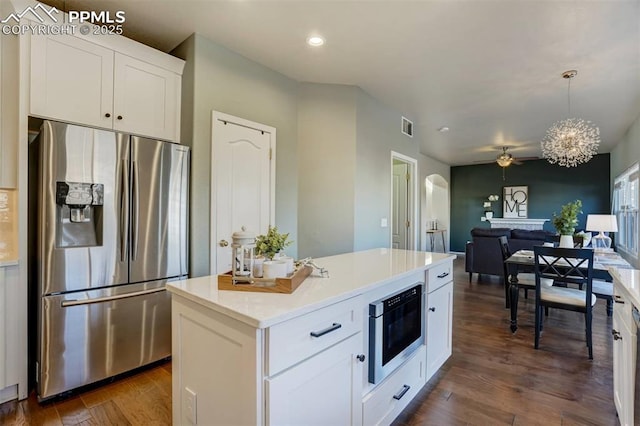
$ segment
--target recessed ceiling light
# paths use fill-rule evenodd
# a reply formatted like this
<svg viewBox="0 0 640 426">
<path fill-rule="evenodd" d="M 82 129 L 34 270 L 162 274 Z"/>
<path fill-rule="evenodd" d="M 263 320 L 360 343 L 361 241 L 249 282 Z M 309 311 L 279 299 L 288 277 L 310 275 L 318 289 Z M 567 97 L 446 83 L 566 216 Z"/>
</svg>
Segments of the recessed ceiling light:
<svg viewBox="0 0 640 426">
<path fill-rule="evenodd" d="M 312 36 L 307 39 L 307 43 L 311 46 L 315 47 L 322 46 L 324 43 L 325 42 L 323 38 L 319 36 Z"/>
<path fill-rule="evenodd" d="M 443 126 L 438 129 L 439 132 L 448 132 L 450 130 L 449 127 Z"/>
</svg>

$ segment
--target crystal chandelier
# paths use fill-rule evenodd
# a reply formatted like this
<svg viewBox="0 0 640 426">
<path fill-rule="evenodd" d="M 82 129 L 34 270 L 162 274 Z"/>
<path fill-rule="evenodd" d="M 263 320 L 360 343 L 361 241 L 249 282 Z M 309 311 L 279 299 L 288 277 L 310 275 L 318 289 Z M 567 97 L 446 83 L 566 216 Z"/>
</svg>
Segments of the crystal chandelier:
<svg viewBox="0 0 640 426">
<path fill-rule="evenodd" d="M 547 159 L 551 164 L 556 164 L 566 167 L 575 167 L 580 164 L 588 162 L 596 154 L 600 141 L 599 128 L 592 125 L 590 121 L 586 121 L 578 118 L 569 118 L 555 123 L 547 130 L 546 135 L 541 144 L 543 157 Z M 577 70 L 570 70 L 563 73 L 562 77 L 568 80 L 568 110 L 570 115 L 571 111 L 570 94 L 570 82 L 577 74 Z"/>
</svg>

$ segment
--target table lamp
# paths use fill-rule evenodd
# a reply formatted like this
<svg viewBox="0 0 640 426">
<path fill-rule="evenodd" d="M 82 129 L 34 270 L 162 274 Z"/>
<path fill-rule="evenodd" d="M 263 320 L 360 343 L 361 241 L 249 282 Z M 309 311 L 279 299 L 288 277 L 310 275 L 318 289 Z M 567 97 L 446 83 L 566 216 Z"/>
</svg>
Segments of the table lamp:
<svg viewBox="0 0 640 426">
<path fill-rule="evenodd" d="M 618 230 L 616 216 L 614 215 L 598 215 L 590 214 L 587 216 L 586 229 L 588 231 L 598 231 L 599 235 L 592 237 L 592 245 L 594 249 L 607 249 L 611 247 L 611 238 L 605 235 L 604 232 L 617 232 Z"/>
</svg>

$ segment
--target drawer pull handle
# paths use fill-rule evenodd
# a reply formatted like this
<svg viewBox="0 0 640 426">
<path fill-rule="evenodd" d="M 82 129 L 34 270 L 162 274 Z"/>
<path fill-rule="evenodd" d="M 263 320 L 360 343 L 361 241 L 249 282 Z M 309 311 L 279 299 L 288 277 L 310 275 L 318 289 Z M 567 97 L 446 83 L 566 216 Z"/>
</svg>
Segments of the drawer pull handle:
<svg viewBox="0 0 640 426">
<path fill-rule="evenodd" d="M 614 299 L 615 303 L 623 304 L 625 303 L 621 296 L 617 295 L 614 295 Z"/>
<path fill-rule="evenodd" d="M 339 323 L 333 323 L 332 326 L 331 326 L 319 331 L 313 331 L 309 334 L 313 337 L 320 337 L 336 330 L 337 330 L 343 326 Z"/>
<path fill-rule="evenodd" d="M 405 385 L 403 385 L 403 388 L 397 394 L 393 396 L 394 399 L 399 400 L 409 391 L 410 387 L 411 386 Z"/>
<path fill-rule="evenodd" d="M 437 275 L 437 278 L 441 278 L 439 279 L 447 277 L 449 274 L 449 272 L 445 272 L 439 275 Z"/>
<path fill-rule="evenodd" d="M 355 357 L 361 362 L 364 362 L 366 358 L 367 357 L 363 354 L 360 354 Z"/>
<path fill-rule="evenodd" d="M 616 330 L 612 330 L 613 339 L 617 341 L 618 340 L 622 340 L 622 337 L 620 333 Z"/>
<path fill-rule="evenodd" d="M 429 311 L 434 312 L 436 311 L 436 308 L 435 307 L 431 307 L 430 306 Z"/>
</svg>

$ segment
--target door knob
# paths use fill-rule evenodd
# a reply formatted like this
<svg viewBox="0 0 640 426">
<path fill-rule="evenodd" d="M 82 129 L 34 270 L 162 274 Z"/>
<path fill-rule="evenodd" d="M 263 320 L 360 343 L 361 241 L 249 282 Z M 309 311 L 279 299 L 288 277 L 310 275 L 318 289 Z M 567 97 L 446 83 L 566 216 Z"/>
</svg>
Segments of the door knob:
<svg viewBox="0 0 640 426">
<path fill-rule="evenodd" d="M 435 307 L 431 307 L 430 306 L 429 311 L 434 312 L 436 311 L 436 308 Z"/>
<path fill-rule="evenodd" d="M 355 357 L 361 362 L 364 362 L 366 358 L 364 354 L 360 354 Z"/>
<path fill-rule="evenodd" d="M 228 241 L 227 241 L 223 239 L 224 240 L 220 240 L 219 245 L 222 247 L 227 247 L 229 245 Z"/>
</svg>

